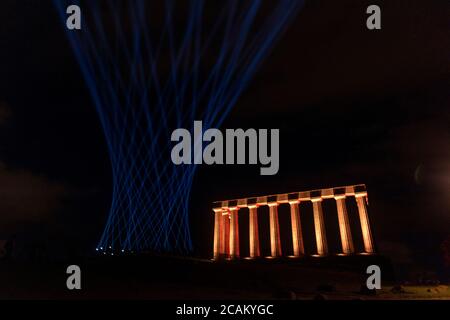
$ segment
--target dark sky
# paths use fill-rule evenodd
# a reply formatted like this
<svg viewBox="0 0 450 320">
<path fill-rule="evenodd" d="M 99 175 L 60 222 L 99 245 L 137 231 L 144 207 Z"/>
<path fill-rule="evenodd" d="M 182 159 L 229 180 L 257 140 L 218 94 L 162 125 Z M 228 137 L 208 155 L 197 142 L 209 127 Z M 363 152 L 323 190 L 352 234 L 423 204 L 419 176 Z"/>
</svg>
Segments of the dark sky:
<svg viewBox="0 0 450 320">
<path fill-rule="evenodd" d="M 446 1 L 332 1 L 310 0 L 277 45 L 233 110 L 223 127 L 281 128 L 280 173 L 272 177 L 259 177 L 259 167 L 201 167 L 194 184 L 191 211 L 195 245 L 199 253 L 209 254 L 212 232 L 211 202 L 215 200 L 360 183 L 366 183 L 369 191 L 370 208 L 377 242 L 380 249 L 402 261 L 433 264 L 440 240 L 449 235 L 450 217 L 450 67 L 450 3 Z M 84 249 L 94 247 L 109 209 L 111 181 L 108 157 L 98 119 L 77 64 L 50 1 L 2 0 L 0 11 L 0 234 L 30 234 L 41 239 L 63 239 L 66 245 Z M 382 10 L 382 30 L 370 31 L 365 28 L 365 9 L 370 4 L 378 4 Z"/>
</svg>

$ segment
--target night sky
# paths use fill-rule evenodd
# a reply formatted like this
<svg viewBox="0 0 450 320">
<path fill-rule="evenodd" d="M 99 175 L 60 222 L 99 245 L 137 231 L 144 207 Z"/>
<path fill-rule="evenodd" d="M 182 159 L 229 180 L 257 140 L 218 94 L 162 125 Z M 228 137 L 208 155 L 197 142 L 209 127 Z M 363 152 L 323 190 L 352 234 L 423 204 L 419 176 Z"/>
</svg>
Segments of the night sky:
<svg viewBox="0 0 450 320">
<path fill-rule="evenodd" d="M 216 200 L 363 183 L 367 184 L 373 228 L 379 250 L 400 263 L 433 267 L 439 264 L 439 244 L 449 235 L 450 217 L 450 41 L 450 4 L 447 0 L 415 1 L 330 1 L 310 0 L 305 6 L 263 65 L 225 122 L 222 128 L 280 128 L 280 170 L 277 176 L 259 176 L 259 166 L 227 166 L 201 167 L 195 180 L 191 206 L 192 226 L 196 255 L 211 256 L 213 223 L 211 203 Z M 111 170 L 101 128 L 94 107 L 51 1 L 3 0 L 0 5 L 0 238 L 16 234 L 25 241 L 44 242 L 50 252 L 88 252 L 95 247 L 108 212 L 111 194 Z M 382 10 L 382 30 L 368 31 L 365 25 L 368 4 L 378 4 Z"/>
</svg>

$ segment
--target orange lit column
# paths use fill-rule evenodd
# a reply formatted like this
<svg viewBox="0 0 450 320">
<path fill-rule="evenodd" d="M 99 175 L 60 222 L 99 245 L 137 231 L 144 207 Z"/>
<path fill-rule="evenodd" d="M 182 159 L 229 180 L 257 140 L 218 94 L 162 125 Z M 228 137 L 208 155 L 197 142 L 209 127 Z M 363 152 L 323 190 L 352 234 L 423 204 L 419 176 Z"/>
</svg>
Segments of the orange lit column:
<svg viewBox="0 0 450 320">
<path fill-rule="evenodd" d="M 293 255 L 297 257 L 302 256 L 305 254 L 304 247 L 302 232 L 300 216 L 299 207 L 299 201 L 297 200 L 289 202 L 290 206 L 291 216 L 292 236 L 293 244 Z"/>
<path fill-rule="evenodd" d="M 221 242 L 222 224 L 222 209 L 213 209 L 214 211 L 215 220 L 214 229 L 214 250 L 213 248 L 214 255 L 214 259 L 219 259 L 222 252 L 221 246 Z"/>
<path fill-rule="evenodd" d="M 220 241 L 220 249 L 221 255 L 225 257 L 229 257 L 230 254 L 229 249 L 229 245 L 230 239 L 229 241 L 230 229 L 230 216 L 228 212 L 223 212 L 222 210 L 221 228 L 220 235 L 221 240 Z"/>
<path fill-rule="evenodd" d="M 341 196 L 336 196 L 335 198 L 337 207 L 339 227 L 341 240 L 342 250 L 342 254 L 349 254 L 354 253 L 354 247 L 350 228 L 348 215 L 345 201 L 346 197 L 343 195 Z"/>
<path fill-rule="evenodd" d="M 317 253 L 320 257 L 328 254 L 327 240 L 326 237 L 324 221 L 322 207 L 321 203 L 322 199 L 318 198 L 319 199 L 312 199 L 313 204 L 314 218 L 315 233 L 316 239 Z"/>
<path fill-rule="evenodd" d="M 229 241 L 230 249 L 230 259 L 235 259 L 239 257 L 239 235 L 238 216 L 238 212 L 239 208 L 235 207 L 234 208 L 230 208 L 230 243 Z"/>
<path fill-rule="evenodd" d="M 259 239 L 258 224 L 257 209 L 257 205 L 250 205 L 248 206 L 249 210 L 249 235 L 250 253 L 250 257 L 253 258 L 260 257 L 260 248 Z"/>
<path fill-rule="evenodd" d="M 270 227 L 271 249 L 271 256 L 275 258 L 276 257 L 278 257 L 282 255 L 281 246 L 278 215 L 278 203 L 269 203 L 270 221 Z"/>
<path fill-rule="evenodd" d="M 366 200 L 367 194 L 356 194 L 355 197 L 357 203 L 359 214 L 360 221 L 362 232 L 365 252 L 370 254 L 374 253 L 374 247 L 371 229 L 370 227 L 370 223 L 366 206 Z"/>
</svg>

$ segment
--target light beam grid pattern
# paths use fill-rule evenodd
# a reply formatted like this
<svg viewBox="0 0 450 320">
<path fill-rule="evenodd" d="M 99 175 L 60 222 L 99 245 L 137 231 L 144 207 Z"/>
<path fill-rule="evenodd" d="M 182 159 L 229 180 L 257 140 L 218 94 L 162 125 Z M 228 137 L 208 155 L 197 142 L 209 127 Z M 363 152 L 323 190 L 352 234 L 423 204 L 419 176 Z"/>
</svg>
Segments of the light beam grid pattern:
<svg viewBox="0 0 450 320">
<path fill-rule="evenodd" d="M 67 34 L 95 105 L 105 136 L 111 163 L 113 181 L 111 209 L 97 249 L 106 253 L 142 251 L 187 253 L 193 250 L 189 224 L 189 199 L 196 167 L 195 165 L 173 165 L 170 158 L 172 130 L 182 127 L 192 130 L 193 120 L 203 120 L 204 130 L 220 126 L 277 40 L 304 3 L 300 0 L 229 0 L 225 1 L 189 0 L 184 1 L 106 0 L 53 0 L 64 25 L 67 19 L 66 8 L 74 3 L 82 8 L 82 30 L 68 30 Z"/>
</svg>

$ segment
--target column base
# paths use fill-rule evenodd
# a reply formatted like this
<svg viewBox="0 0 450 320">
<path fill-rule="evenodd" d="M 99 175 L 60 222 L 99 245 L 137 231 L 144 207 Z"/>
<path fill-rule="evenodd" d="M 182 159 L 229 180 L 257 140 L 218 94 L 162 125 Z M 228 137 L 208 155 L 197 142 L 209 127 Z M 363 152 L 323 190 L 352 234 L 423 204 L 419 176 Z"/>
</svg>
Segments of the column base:
<svg viewBox="0 0 450 320">
<path fill-rule="evenodd" d="M 357 253 L 357 255 L 367 255 L 368 256 L 375 255 L 377 254 L 373 252 L 369 253 L 371 252 L 360 252 L 362 253 Z"/>
<path fill-rule="evenodd" d="M 241 259 L 247 260 L 251 260 L 255 261 L 256 260 L 261 260 L 264 258 L 260 256 L 254 257 L 253 257 L 247 256 L 249 257 L 245 257 Z"/>
<path fill-rule="evenodd" d="M 217 261 L 221 261 L 230 259 L 230 256 L 226 254 L 221 254 L 218 256 L 213 258 L 212 260 Z"/>
<path fill-rule="evenodd" d="M 287 258 L 292 259 L 300 259 L 306 257 L 306 255 L 288 255 Z"/>
</svg>

